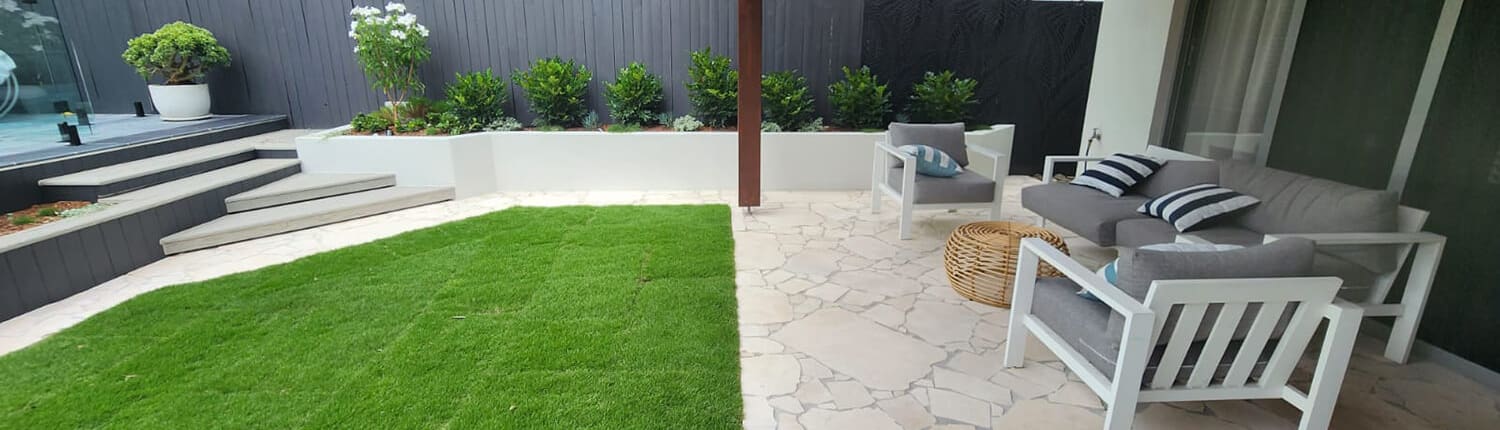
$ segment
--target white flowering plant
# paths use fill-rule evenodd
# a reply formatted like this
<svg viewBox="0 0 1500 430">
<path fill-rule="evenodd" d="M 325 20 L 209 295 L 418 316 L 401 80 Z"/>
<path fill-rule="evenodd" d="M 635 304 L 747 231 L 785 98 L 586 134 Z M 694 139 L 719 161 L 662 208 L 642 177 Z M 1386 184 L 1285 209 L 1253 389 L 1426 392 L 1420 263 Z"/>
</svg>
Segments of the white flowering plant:
<svg viewBox="0 0 1500 430">
<path fill-rule="evenodd" d="M 430 58 L 431 51 L 427 44 L 429 30 L 417 21 L 417 17 L 407 12 L 405 4 L 388 2 L 383 9 L 369 6 L 354 7 L 350 12 L 351 18 L 349 37 L 354 40 L 354 52 L 364 71 L 371 80 L 373 88 L 381 92 L 392 107 L 400 107 L 410 96 L 419 95 L 425 87 L 417 74 L 418 66 Z M 390 112 L 392 124 L 400 124 L 402 109 L 392 108 Z"/>
</svg>

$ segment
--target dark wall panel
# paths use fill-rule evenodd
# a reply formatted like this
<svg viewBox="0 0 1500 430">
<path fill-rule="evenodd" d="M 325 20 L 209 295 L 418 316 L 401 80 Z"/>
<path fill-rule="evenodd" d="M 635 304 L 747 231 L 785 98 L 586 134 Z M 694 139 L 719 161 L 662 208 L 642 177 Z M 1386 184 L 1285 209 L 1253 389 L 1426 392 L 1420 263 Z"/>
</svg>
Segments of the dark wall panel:
<svg viewBox="0 0 1500 430">
<path fill-rule="evenodd" d="M 350 8 L 355 5 L 382 6 L 383 0 L 135 0 L 97 3 L 78 0 L 60 0 L 58 6 L 65 30 L 79 48 L 86 80 L 98 112 L 129 112 L 133 101 L 149 99 L 143 81 L 118 59 L 130 37 L 179 19 L 210 29 L 234 57 L 229 67 L 211 72 L 209 79 L 216 113 L 288 113 L 295 127 L 328 127 L 346 123 L 354 114 L 378 107 L 381 102 L 358 67 L 347 34 Z M 429 97 L 438 98 L 454 74 L 490 68 L 505 76 L 538 58 L 556 55 L 577 60 L 594 74 L 589 105 L 603 117 L 608 114 L 601 91 L 604 83 L 613 80 L 617 70 L 632 61 L 641 61 L 665 79 L 667 108 L 678 115 L 691 112 L 683 84 L 687 77 L 688 51 L 708 46 L 732 56 L 735 51 L 735 2 L 731 0 L 561 0 L 545 2 L 518 0 L 410 0 L 406 5 L 432 32 L 429 43 L 434 55 L 421 71 Z M 796 69 L 807 75 L 812 88 L 823 88 L 837 78 L 839 66 L 859 64 L 862 0 L 814 3 L 800 0 L 766 0 L 766 26 L 785 30 L 767 33 L 767 70 Z M 518 87 L 512 87 L 510 111 L 527 122 L 534 117 L 527 109 Z"/>
<path fill-rule="evenodd" d="M 978 97 L 981 101 L 973 116 L 976 122 L 1017 124 L 1017 130 L 1012 157 L 1012 173 L 1028 174 L 1040 172 L 1042 156 L 1076 153 L 1080 139 L 1101 9 L 1100 3 L 1037 2 L 1020 0 L 868 0 L 865 7 L 863 31 L 863 61 L 894 89 L 896 110 L 903 111 L 911 88 L 928 71 L 953 70 L 958 75 L 979 80 Z"/>
<path fill-rule="evenodd" d="M 1463 8 L 1403 196 L 1406 204 L 1432 211 L 1426 228 L 1449 239 L 1418 337 L 1488 368 L 1500 371 L 1500 343 L 1493 341 L 1500 333 L 1500 291 L 1500 265 L 1495 264 L 1495 239 L 1500 236 L 1500 229 L 1493 220 L 1500 219 L 1500 138 L 1500 80 L 1494 79 L 1494 71 L 1500 68 L 1500 28 L 1500 1 L 1466 1 Z"/>
<path fill-rule="evenodd" d="M 1443 0 L 1376 0 L 1368 2 L 1308 2 L 1288 77 L 1267 165 L 1371 188 L 1385 188 L 1427 54 Z"/>
</svg>

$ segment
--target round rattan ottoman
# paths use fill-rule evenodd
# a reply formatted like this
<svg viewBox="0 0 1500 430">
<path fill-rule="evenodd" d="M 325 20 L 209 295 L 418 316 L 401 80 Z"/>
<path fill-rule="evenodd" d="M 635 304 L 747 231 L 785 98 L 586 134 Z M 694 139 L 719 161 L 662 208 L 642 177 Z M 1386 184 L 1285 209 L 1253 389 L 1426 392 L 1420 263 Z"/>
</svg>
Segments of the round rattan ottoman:
<svg viewBox="0 0 1500 430">
<path fill-rule="evenodd" d="M 1060 236 L 1041 227 L 1013 222 L 994 221 L 969 223 L 959 227 L 948 237 L 944 254 L 945 269 L 952 288 L 960 295 L 971 300 L 998 307 L 1009 308 L 1012 287 L 1018 262 L 1020 241 L 1024 238 L 1040 238 L 1067 254 L 1067 246 Z M 1062 276 L 1054 268 L 1044 263 L 1038 267 L 1038 276 L 1047 277 Z"/>
</svg>

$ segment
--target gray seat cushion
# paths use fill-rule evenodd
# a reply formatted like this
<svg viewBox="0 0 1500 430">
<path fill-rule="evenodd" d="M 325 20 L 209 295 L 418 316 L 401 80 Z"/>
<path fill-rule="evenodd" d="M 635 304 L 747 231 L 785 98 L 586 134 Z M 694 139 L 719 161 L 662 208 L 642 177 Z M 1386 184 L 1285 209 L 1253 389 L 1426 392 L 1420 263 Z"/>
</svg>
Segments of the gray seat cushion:
<svg viewBox="0 0 1500 430">
<path fill-rule="evenodd" d="M 1217 244 L 1231 244 L 1245 246 L 1253 246 L 1263 243 L 1264 234 L 1231 225 L 1219 225 L 1190 231 L 1186 233 L 1179 233 L 1174 226 L 1160 219 L 1151 218 L 1149 219 L 1132 219 L 1119 222 L 1116 227 L 1116 245 L 1132 248 L 1154 244 L 1175 242 L 1177 234 L 1190 234 Z"/>
<path fill-rule="evenodd" d="M 1248 229 L 1267 234 L 1294 233 L 1395 232 L 1399 198 L 1395 193 L 1382 190 L 1372 190 L 1284 171 L 1237 162 L 1220 162 L 1221 186 L 1261 199 L 1261 203 L 1232 216 L 1231 221 Z M 1388 246 L 1367 246 L 1333 251 L 1342 258 L 1376 272 L 1389 272 L 1397 267 L 1396 248 Z"/>
<path fill-rule="evenodd" d="M 1078 285 L 1065 278 L 1037 278 L 1031 313 L 1059 335 L 1074 349 L 1081 353 L 1088 362 L 1106 376 L 1113 377 L 1123 334 L 1119 331 L 1111 331 L 1107 324 L 1111 316 L 1118 316 L 1107 305 L 1077 296 Z M 1190 345 L 1179 379 L 1187 378 L 1195 364 L 1205 342 L 1198 341 Z M 1143 383 L 1149 383 L 1159 363 L 1164 346 L 1157 346 L 1149 359 Z M 1275 342 L 1270 342 L 1262 354 L 1257 367 L 1257 372 L 1268 359 Z M 1242 342 L 1233 341 L 1228 346 L 1225 357 L 1234 357 Z M 1219 378 L 1228 372 L 1229 365 L 1221 362 L 1216 372 Z"/>
<path fill-rule="evenodd" d="M 965 171 L 951 178 L 934 177 L 918 174 L 915 178 L 915 187 L 914 202 L 918 204 L 949 203 L 985 203 L 993 201 L 996 182 L 984 176 L 970 171 Z M 890 168 L 887 175 L 887 184 L 894 189 L 903 191 L 901 182 L 902 168 Z"/>
<path fill-rule="evenodd" d="M 1194 185 L 1207 184 L 1218 184 L 1220 171 L 1216 161 L 1169 160 L 1158 170 L 1131 190 L 1132 193 L 1154 198 Z"/>
<path fill-rule="evenodd" d="M 1128 194 L 1117 198 L 1090 188 L 1055 182 L 1027 187 L 1022 190 L 1022 206 L 1046 219 L 1101 246 L 1112 246 L 1116 244 L 1116 224 L 1122 220 L 1135 219 L 1150 219 L 1146 215 L 1138 213 L 1136 209 L 1149 199 L 1141 195 Z"/>
<path fill-rule="evenodd" d="M 887 141 L 891 146 L 896 147 L 907 145 L 927 145 L 938 149 L 949 155 L 961 166 L 969 165 L 965 140 L 965 130 L 964 123 L 928 124 L 892 123 L 888 125 L 887 136 Z M 902 163 L 895 163 L 898 168 Z"/>
</svg>

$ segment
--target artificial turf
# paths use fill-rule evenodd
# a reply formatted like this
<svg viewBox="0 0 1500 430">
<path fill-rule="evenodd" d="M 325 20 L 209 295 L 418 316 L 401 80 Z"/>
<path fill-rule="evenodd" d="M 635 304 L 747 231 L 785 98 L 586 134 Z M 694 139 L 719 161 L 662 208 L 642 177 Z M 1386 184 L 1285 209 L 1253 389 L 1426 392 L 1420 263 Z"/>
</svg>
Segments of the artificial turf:
<svg viewBox="0 0 1500 430">
<path fill-rule="evenodd" d="M 730 429 L 742 426 L 733 252 L 727 206 L 620 206 L 612 207 L 515 208 L 213 280 L 166 288 L 132 299 L 26 349 L 0 357 L 0 428 L 600 428 Z"/>
</svg>

